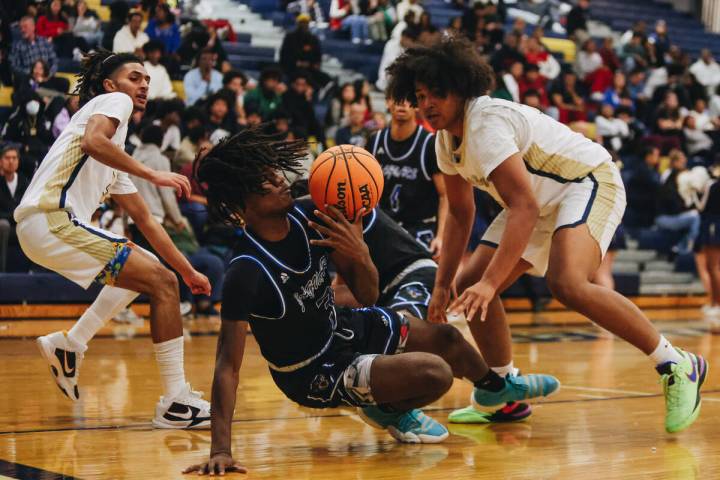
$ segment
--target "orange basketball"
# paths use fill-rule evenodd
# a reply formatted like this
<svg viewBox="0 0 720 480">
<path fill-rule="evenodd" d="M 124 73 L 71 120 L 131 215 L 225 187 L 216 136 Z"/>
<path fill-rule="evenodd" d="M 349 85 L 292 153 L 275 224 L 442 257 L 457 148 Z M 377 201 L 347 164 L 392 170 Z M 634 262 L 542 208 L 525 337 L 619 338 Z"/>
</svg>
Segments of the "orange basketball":
<svg viewBox="0 0 720 480">
<path fill-rule="evenodd" d="M 314 203 L 321 211 L 325 211 L 324 205 L 331 205 L 337 207 L 350 220 L 354 219 L 358 211 L 364 207 L 367 213 L 377 206 L 383 191 L 384 179 L 382 168 L 372 154 L 362 148 L 351 145 L 338 145 L 323 152 L 316 158 L 311 167 L 309 177 L 309 190 Z"/>
</svg>

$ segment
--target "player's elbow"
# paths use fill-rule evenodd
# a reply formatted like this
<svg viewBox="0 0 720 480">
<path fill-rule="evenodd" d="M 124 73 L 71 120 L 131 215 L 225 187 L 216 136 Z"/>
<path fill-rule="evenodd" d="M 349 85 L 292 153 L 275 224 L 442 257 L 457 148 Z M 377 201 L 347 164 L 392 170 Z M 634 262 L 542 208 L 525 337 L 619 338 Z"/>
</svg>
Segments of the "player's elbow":
<svg viewBox="0 0 720 480">
<path fill-rule="evenodd" d="M 102 149 L 102 146 L 98 136 L 91 133 L 87 133 L 82 137 L 80 145 L 82 152 L 90 156 L 95 157 L 97 153 Z"/>
<path fill-rule="evenodd" d="M 532 196 L 528 196 L 522 198 L 507 207 L 511 212 L 515 212 L 522 215 L 525 218 L 530 221 L 535 221 L 540 215 L 540 208 L 536 199 Z"/>
</svg>

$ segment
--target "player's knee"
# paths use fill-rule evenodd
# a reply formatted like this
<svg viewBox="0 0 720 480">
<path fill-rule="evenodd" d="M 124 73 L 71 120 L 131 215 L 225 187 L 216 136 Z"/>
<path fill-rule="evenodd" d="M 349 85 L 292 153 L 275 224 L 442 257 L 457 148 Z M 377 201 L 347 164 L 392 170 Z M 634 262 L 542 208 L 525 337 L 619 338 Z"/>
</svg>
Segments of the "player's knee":
<svg viewBox="0 0 720 480">
<path fill-rule="evenodd" d="M 572 278 L 571 276 L 563 275 L 548 275 L 547 279 L 548 287 L 554 298 L 564 304 L 571 305 L 577 302 L 580 298 L 582 294 L 582 286 L 584 282 L 580 279 Z"/>
<path fill-rule="evenodd" d="M 440 351 L 451 352 L 463 342 L 464 338 L 458 329 L 451 325 L 445 324 L 437 325 L 435 336 Z"/>
<path fill-rule="evenodd" d="M 176 275 L 161 264 L 159 263 L 154 266 L 152 276 L 156 295 L 163 296 L 178 296 L 178 281 Z"/>
<path fill-rule="evenodd" d="M 450 365 L 443 359 L 436 355 L 429 354 L 420 361 L 416 371 L 420 373 L 422 377 L 422 383 L 428 390 L 439 396 L 443 395 L 451 388 L 453 381 L 453 374 Z"/>
</svg>

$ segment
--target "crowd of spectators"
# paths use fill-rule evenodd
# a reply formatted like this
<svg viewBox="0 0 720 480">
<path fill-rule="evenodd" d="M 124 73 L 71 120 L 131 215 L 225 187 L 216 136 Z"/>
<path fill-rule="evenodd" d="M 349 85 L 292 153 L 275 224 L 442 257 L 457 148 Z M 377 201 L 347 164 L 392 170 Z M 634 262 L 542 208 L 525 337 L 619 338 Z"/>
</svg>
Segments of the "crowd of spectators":
<svg viewBox="0 0 720 480">
<path fill-rule="evenodd" d="M 0 198 L 6 184 L 19 185 L 8 190 L 15 198 L 72 114 L 78 109 L 77 98 L 69 94 L 70 82 L 57 74 L 61 65 L 73 65 L 84 53 L 100 47 L 119 52 L 133 52 L 141 58 L 152 79 L 147 112 L 134 115 L 129 129 L 127 150 L 157 168 L 167 168 L 190 175 L 192 161 L 202 148 L 250 125 L 266 122 L 270 130 L 288 138 L 307 138 L 314 154 L 337 142 L 365 146 L 371 134 L 386 125 L 385 111 L 373 112 L 371 90 L 382 91 L 386 85 L 385 68 L 406 49 L 414 45 L 430 45 L 443 36 L 466 35 L 497 72 L 493 96 L 531 105 L 606 146 L 623 168 L 629 203 L 625 222 L 628 226 L 681 232 L 674 248 L 677 254 L 692 250 L 699 214 L 678 197 L 677 172 L 696 166 L 711 167 L 716 161 L 720 128 L 720 67 L 709 50 L 693 60 L 672 42 L 672 33 L 661 20 L 650 29 L 641 21 L 620 36 L 597 39 L 588 34 L 589 0 L 578 0 L 566 18 L 567 36 L 577 46 L 573 63 L 546 49 L 542 27 L 530 28 L 521 18 L 508 23 L 504 2 L 477 1 L 468 6 L 463 0 L 445 1 L 459 12 L 446 26 L 436 26 L 421 0 L 332 0 L 328 12 L 315 0 L 280 2 L 296 22 L 286 33 L 279 52 L 279 62 L 265 64 L 256 79 L 231 65 L 222 40 L 234 38 L 231 25 L 222 21 L 198 21 L 187 12 L 157 0 L 145 0 L 134 9 L 122 0 L 112 3 L 109 22 L 102 22 L 84 0 L 55 0 L 45 3 L 19 2 L 1 13 L 0 81 L 14 87 L 12 111 L 1 130 L 0 144 L 13 147 L 3 154 L 17 159 L 0 161 Z M 211 255 L 222 261 L 235 233 L 224 226 L 208 224 L 202 190 L 195 184 L 192 196 L 173 205 L 165 192 L 148 193 L 158 215 L 195 260 L 207 267 Z M 322 69 L 324 33 L 341 32 L 353 45 L 384 43 L 377 82 L 342 83 Z M 6 241 L 13 242 L 10 200 L 3 200 L 0 212 L 0 251 Z M 0 253 L 0 272 L 5 267 Z"/>
</svg>

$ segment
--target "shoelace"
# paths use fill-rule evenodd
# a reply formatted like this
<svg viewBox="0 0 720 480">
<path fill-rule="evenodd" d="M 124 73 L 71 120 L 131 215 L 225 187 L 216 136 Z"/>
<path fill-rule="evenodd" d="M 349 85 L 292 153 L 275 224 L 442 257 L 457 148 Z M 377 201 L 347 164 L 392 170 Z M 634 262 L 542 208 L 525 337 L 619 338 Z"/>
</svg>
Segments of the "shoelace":
<svg viewBox="0 0 720 480">
<path fill-rule="evenodd" d="M 422 411 L 414 410 L 400 417 L 399 426 L 404 432 L 419 427 L 420 430 L 427 431 L 434 422 L 431 418 L 425 415 Z"/>
<path fill-rule="evenodd" d="M 680 388 L 670 388 L 673 386 L 679 386 L 686 382 L 681 370 L 683 369 L 676 364 L 671 366 L 672 374 L 665 374 L 660 377 L 663 384 L 663 388 L 667 401 L 668 407 L 676 407 L 680 402 Z M 671 377 L 674 383 L 670 386 Z"/>
</svg>

